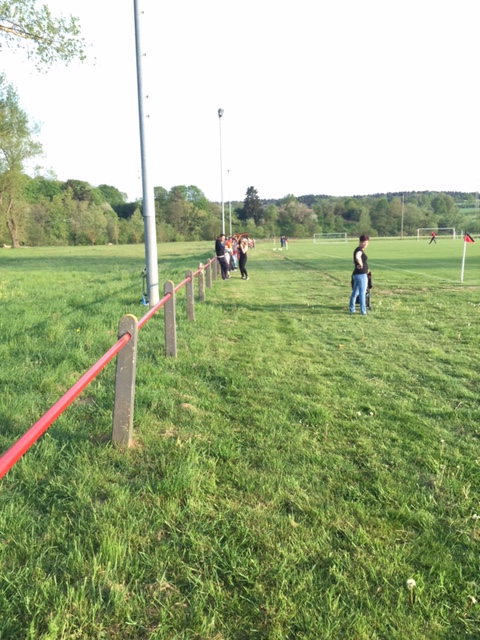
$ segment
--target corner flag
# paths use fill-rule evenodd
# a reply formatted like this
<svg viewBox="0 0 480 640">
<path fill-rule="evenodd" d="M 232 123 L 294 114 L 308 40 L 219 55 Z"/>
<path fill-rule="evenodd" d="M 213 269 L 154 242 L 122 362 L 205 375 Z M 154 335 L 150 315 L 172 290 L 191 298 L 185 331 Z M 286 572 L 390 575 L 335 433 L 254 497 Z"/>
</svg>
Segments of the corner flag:
<svg viewBox="0 0 480 640">
<path fill-rule="evenodd" d="M 464 271 L 465 262 L 466 250 L 466 244 L 469 243 L 474 243 L 474 240 L 470 234 L 466 233 L 465 232 L 464 237 L 463 252 L 461 269 L 460 282 L 463 283 Z"/>
</svg>

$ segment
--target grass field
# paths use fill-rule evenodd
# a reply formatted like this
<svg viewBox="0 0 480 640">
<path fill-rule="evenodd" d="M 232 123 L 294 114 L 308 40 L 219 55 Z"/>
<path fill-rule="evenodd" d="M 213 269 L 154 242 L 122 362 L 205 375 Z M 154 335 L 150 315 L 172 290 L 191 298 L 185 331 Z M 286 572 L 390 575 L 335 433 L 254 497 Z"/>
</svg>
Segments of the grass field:
<svg viewBox="0 0 480 640">
<path fill-rule="evenodd" d="M 413 240 L 384 241 L 373 239 L 367 251 L 373 276 L 372 311 L 365 317 L 347 312 L 353 243 L 321 245 L 291 241 L 287 252 L 262 242 L 248 256 L 249 281 L 215 281 L 204 304 L 195 304 L 196 323 L 186 322 L 183 295 L 177 301 L 178 358 L 164 358 L 162 311 L 139 331 L 134 447 L 124 452 L 110 446 L 114 367 L 112 362 L 0 482 L 0 639 L 282 639 L 442 640 L 479 639 L 480 449 L 478 370 L 480 315 L 480 242 L 467 246 L 464 283 L 459 284 L 463 242 L 439 239 L 437 246 Z M 0 253 L 0 451 L 5 451 L 116 341 L 118 321 L 124 313 L 144 314 L 141 299 L 142 246 L 9 250 Z M 182 281 L 185 272 L 213 253 L 211 243 L 159 245 L 160 280 Z"/>
</svg>

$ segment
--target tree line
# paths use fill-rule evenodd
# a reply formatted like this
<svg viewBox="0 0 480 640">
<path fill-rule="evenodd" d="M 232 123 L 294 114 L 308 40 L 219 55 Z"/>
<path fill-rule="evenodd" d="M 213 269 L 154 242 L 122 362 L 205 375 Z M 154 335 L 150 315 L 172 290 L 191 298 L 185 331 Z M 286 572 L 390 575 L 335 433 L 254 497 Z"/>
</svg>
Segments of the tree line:
<svg viewBox="0 0 480 640">
<path fill-rule="evenodd" d="M 128 202 L 127 196 L 114 186 L 103 184 L 96 187 L 75 178 L 62 183 L 53 175 L 29 177 L 24 170 L 25 164 L 42 152 L 37 129 L 20 105 L 18 95 L 5 76 L 0 74 L 0 244 L 16 247 L 42 245 L 116 244 L 139 243 L 143 241 L 142 201 Z M 452 227 L 480 232 L 479 219 L 475 194 L 423 192 L 380 194 L 342 198 L 324 195 L 295 196 L 291 193 L 279 200 L 262 200 L 254 186 L 249 186 L 242 202 L 229 203 L 224 219 L 226 232 L 246 231 L 257 238 L 281 236 L 302 238 L 311 236 L 315 233 L 346 232 L 351 235 L 363 233 L 380 236 L 413 235 L 419 227 Z M 222 228 L 222 208 L 220 203 L 209 201 L 199 187 L 179 185 L 168 190 L 159 186 L 154 189 L 157 241 L 213 240 Z"/>
<path fill-rule="evenodd" d="M 324 195 L 286 196 L 279 200 L 262 200 L 253 186 L 248 187 L 243 202 L 230 203 L 223 222 L 221 204 L 208 200 L 199 187 L 179 185 L 167 190 L 162 187 L 154 188 L 157 238 L 159 242 L 190 240 L 211 240 L 217 236 L 224 221 L 226 232 L 246 231 L 258 238 L 281 236 L 294 237 L 310 237 L 315 233 L 346 232 L 352 235 L 363 233 L 380 236 L 413 235 L 419 227 L 454 227 L 479 233 L 478 194 L 451 192 L 420 192 L 379 194 L 341 198 Z M 114 186 L 106 185 L 93 186 L 81 180 L 60 181 L 53 175 L 29 177 L 24 170 L 26 163 L 42 153 L 38 129 L 21 107 L 17 93 L 4 74 L 0 74 L 0 243 L 10 246 L 122 243 L 143 242 L 142 201 L 127 202 L 127 197 Z M 45 5 L 36 6 L 36 0 L 0 0 L 0 46 L 26 50 L 38 70 L 46 70 L 55 62 L 68 63 L 74 59 L 85 60 L 85 46 L 77 17 L 55 18 Z"/>
<path fill-rule="evenodd" d="M 231 224 L 232 232 L 246 231 L 256 238 L 269 238 L 284 235 L 290 238 L 312 237 L 314 233 L 345 232 L 353 236 L 363 233 L 375 236 L 415 235 L 418 227 L 453 227 L 480 233 L 480 219 L 473 200 L 470 209 L 461 207 L 473 194 L 457 194 L 457 202 L 450 194 L 430 192 L 347 197 L 343 198 L 323 195 L 296 197 L 290 194 L 279 200 L 261 200 L 256 189 L 249 186 L 243 202 L 234 202 L 230 219 L 229 207 L 225 207 L 225 227 L 228 235 Z M 32 178 L 21 172 L 15 176 L 5 170 L 0 176 L 0 244 L 16 247 L 22 246 L 124 244 L 143 242 L 142 201 L 128 202 L 126 196 L 115 187 L 103 184 L 95 187 L 82 180 L 59 181 L 53 176 L 36 176 Z M 169 189 L 154 187 L 157 241 L 164 242 L 199 240 L 213 240 L 222 229 L 221 204 L 209 201 L 199 187 L 180 185 Z"/>
<path fill-rule="evenodd" d="M 0 244 L 14 247 L 42 245 L 119 244 L 143 242 L 142 201 L 128 202 L 126 195 L 114 186 L 103 184 L 96 187 L 75 178 L 62 183 L 53 175 L 29 177 L 24 170 L 25 164 L 41 152 L 38 131 L 21 107 L 15 89 L 7 81 L 5 75 L 0 75 Z M 284 235 L 288 237 L 311 237 L 314 233 L 345 232 L 354 235 L 361 233 L 380 236 L 413 235 L 419 227 L 454 227 L 476 232 L 480 231 L 478 216 L 468 219 L 466 205 L 471 205 L 470 212 L 475 210 L 475 194 L 429 192 L 348 197 L 344 198 L 321 195 L 295 196 L 290 194 L 279 200 L 262 200 L 254 186 L 249 186 L 242 202 L 230 203 L 224 219 L 226 232 L 246 231 L 259 239 Z M 222 208 L 220 203 L 209 201 L 198 186 L 177 185 L 169 190 L 155 186 L 154 193 L 157 238 L 159 242 L 215 239 L 222 227 Z"/>
</svg>

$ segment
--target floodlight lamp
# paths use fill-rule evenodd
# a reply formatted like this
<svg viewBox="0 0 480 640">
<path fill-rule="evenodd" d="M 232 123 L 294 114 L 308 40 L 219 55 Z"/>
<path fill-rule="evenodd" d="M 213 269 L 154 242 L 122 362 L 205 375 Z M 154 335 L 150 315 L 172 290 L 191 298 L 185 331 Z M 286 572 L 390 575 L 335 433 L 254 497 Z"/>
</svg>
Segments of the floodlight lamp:
<svg viewBox="0 0 480 640">
<path fill-rule="evenodd" d="M 220 119 L 223 115 L 224 110 L 220 108 L 219 110 L 218 108 L 218 116 Z"/>
</svg>

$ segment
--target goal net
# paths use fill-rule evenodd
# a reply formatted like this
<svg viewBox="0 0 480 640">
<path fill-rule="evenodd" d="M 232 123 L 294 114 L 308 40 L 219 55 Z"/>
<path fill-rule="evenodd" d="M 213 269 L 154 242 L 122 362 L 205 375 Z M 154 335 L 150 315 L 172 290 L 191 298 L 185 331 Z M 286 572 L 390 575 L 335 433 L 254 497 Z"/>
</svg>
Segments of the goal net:
<svg viewBox="0 0 480 640">
<path fill-rule="evenodd" d="M 445 237 L 450 238 L 455 240 L 457 235 L 455 228 L 417 228 L 417 241 L 423 238 L 431 237 L 433 231 L 437 237 Z"/>
<path fill-rule="evenodd" d="M 347 233 L 318 233 L 313 235 L 313 243 L 317 244 L 337 242 L 347 242 Z"/>
</svg>

